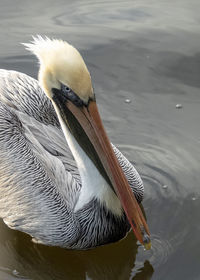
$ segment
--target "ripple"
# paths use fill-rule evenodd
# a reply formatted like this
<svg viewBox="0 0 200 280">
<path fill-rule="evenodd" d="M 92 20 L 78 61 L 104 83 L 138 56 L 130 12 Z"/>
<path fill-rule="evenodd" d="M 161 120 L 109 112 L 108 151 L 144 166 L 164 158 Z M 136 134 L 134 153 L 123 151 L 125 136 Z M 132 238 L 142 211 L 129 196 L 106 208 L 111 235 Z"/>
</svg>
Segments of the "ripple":
<svg viewBox="0 0 200 280">
<path fill-rule="evenodd" d="M 134 271 L 140 271 L 147 259 L 154 268 L 160 267 L 169 262 L 172 257 L 183 245 L 190 233 L 190 226 L 193 222 L 190 214 L 195 208 L 196 198 L 199 197 L 193 188 L 188 188 L 186 181 L 186 175 L 191 173 L 186 164 L 184 163 L 191 157 L 187 156 L 187 160 L 186 159 L 187 152 L 172 146 L 170 149 L 163 145 L 148 144 L 145 147 L 129 145 L 122 145 L 118 146 L 129 158 L 134 159 L 134 163 L 143 180 L 145 189 L 144 199 L 142 203 L 144 208 L 151 235 L 152 249 L 149 251 L 144 251 L 144 247 L 139 245 Z M 187 224 L 185 224 L 185 220 L 189 220 Z"/>
<path fill-rule="evenodd" d="M 19 279 L 24 280 L 29 280 L 29 279 L 25 277 L 20 275 L 20 273 L 16 270 L 14 268 L 13 272 L 11 269 L 3 267 L 0 267 L 0 271 L 1 279 L 7 280 L 5 279 L 14 280 L 21 280 Z"/>
<path fill-rule="evenodd" d="M 189 196 L 198 196 L 200 191 L 198 185 L 198 172 L 197 170 L 198 162 L 192 157 L 193 153 L 192 148 L 196 152 L 198 145 L 193 145 L 190 150 L 184 149 L 180 146 L 173 146 L 173 143 L 169 146 L 167 139 L 161 139 L 162 144 L 156 142 L 153 135 L 149 140 L 149 142 L 155 142 L 155 144 L 146 144 L 145 146 L 127 145 L 116 145 L 128 158 L 130 160 L 134 159 L 133 163 L 144 181 L 145 189 L 145 198 L 150 199 L 163 198 L 167 198 L 175 201 L 179 201 Z M 193 183 L 193 188 L 188 187 L 195 181 L 197 181 L 196 185 Z M 182 141 L 189 141 L 187 138 Z"/>
<path fill-rule="evenodd" d="M 180 199 L 180 193 L 183 192 L 183 187 L 177 179 L 174 171 L 179 169 L 179 164 L 181 163 L 178 159 L 176 154 L 166 149 L 156 146 L 141 147 L 132 145 L 116 145 L 129 159 L 135 158 L 133 164 L 136 168 L 140 174 L 144 183 L 145 189 L 145 201 L 154 201 L 154 203 L 162 203 L 165 198 L 176 200 L 179 196 Z M 169 160 L 174 164 L 167 164 Z"/>
<path fill-rule="evenodd" d="M 73 24 L 90 24 L 97 25 L 101 24 L 105 25 L 109 25 L 109 27 L 113 26 L 119 23 L 120 19 L 120 26 L 123 21 L 132 24 L 135 22 L 140 22 L 152 16 L 139 7 L 135 6 L 131 7 L 123 2 L 123 3 L 116 1 L 107 2 L 105 10 L 105 2 L 100 2 L 88 1 L 84 2 L 78 6 L 76 5 L 71 5 L 66 12 L 59 14 L 54 17 L 54 22 L 59 25 L 66 26 L 70 23 Z M 126 1 L 127 3 L 131 3 Z"/>
<path fill-rule="evenodd" d="M 138 248 L 138 254 L 137 259 L 138 265 L 142 263 L 143 263 L 145 257 L 151 264 L 152 264 L 154 268 L 166 263 L 170 255 L 174 252 L 174 248 L 171 243 L 167 240 L 161 239 L 159 235 L 157 235 L 153 234 L 151 237 L 152 249 L 144 252 L 144 250 L 143 246 L 140 245 Z"/>
</svg>

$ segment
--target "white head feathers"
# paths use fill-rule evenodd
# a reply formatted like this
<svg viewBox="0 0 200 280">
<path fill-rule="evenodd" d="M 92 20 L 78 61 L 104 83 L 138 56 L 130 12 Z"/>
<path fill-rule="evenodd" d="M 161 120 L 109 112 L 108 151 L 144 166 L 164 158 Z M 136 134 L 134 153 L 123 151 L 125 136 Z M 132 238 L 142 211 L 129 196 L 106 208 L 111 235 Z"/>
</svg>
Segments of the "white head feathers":
<svg viewBox="0 0 200 280">
<path fill-rule="evenodd" d="M 52 40 L 47 37 L 43 38 L 40 36 L 36 36 L 38 37 L 33 37 L 33 41 L 31 43 L 25 44 L 26 48 L 37 56 L 40 62 L 39 80 L 45 92 L 50 99 L 52 96 L 51 88 L 61 88 L 61 83 L 67 86 L 73 90 L 80 98 L 86 102 L 88 101 L 88 98 L 93 96 L 93 91 L 90 74 L 80 53 L 71 45 L 64 41 L 55 39 Z"/>
</svg>

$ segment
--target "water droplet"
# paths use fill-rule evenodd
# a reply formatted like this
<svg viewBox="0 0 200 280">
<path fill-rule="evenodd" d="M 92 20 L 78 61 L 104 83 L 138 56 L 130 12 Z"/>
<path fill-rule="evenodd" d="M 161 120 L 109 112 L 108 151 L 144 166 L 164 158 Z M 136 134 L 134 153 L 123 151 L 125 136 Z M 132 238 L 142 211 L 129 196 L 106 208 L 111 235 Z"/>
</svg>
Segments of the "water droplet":
<svg viewBox="0 0 200 280">
<path fill-rule="evenodd" d="M 167 185 L 163 185 L 162 187 L 163 189 L 167 189 L 169 187 Z"/>
<path fill-rule="evenodd" d="M 131 100 L 129 99 L 125 99 L 125 103 L 131 103 Z"/>
<path fill-rule="evenodd" d="M 197 198 L 196 197 L 192 197 L 192 199 L 194 202 Z"/>
<path fill-rule="evenodd" d="M 181 109 L 183 107 L 182 104 L 176 104 L 176 108 L 179 109 Z"/>
<path fill-rule="evenodd" d="M 16 270 L 13 270 L 12 272 L 14 276 L 18 276 L 19 274 L 20 273 Z"/>
</svg>

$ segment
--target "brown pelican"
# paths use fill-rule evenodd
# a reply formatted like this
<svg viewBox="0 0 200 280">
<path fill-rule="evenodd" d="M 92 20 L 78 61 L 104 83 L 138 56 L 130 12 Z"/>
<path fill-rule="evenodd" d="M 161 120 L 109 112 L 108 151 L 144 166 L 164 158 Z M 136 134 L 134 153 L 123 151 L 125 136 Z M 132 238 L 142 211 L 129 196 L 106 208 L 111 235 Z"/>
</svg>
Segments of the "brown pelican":
<svg viewBox="0 0 200 280">
<path fill-rule="evenodd" d="M 140 177 L 135 169 L 116 147 L 110 143 L 99 115 L 89 72 L 79 52 L 72 46 L 66 42 L 37 36 L 30 44 L 24 44 L 26 48 L 37 56 L 40 63 L 39 82 L 24 74 L 0 69 L 0 216 L 9 227 L 27 233 L 33 237 L 33 241 L 44 244 L 68 248 L 85 249 L 94 247 L 119 240 L 127 234 L 131 226 L 137 239 L 148 248 L 150 247 L 149 231 L 138 203 L 143 199 L 143 185 Z"/>
</svg>

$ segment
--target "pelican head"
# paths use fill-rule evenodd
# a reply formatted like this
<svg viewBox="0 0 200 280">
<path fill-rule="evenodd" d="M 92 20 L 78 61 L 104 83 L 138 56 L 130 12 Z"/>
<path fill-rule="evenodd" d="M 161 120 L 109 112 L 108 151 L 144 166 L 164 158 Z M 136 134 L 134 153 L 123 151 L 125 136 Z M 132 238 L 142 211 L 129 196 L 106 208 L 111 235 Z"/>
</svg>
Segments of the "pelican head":
<svg viewBox="0 0 200 280">
<path fill-rule="evenodd" d="M 45 93 L 51 100 L 57 113 L 63 129 L 69 131 L 83 150 L 92 161 L 101 174 L 105 179 L 118 197 L 136 237 L 146 248 L 150 248 L 149 230 L 140 208 L 114 153 L 111 145 L 106 133 L 99 114 L 91 81 L 90 74 L 82 57 L 78 51 L 72 46 L 65 41 L 39 37 L 33 38 L 33 42 L 29 44 L 24 44 L 27 48 L 37 56 L 40 62 L 39 79 L 41 85 Z"/>
<path fill-rule="evenodd" d="M 61 89 L 62 85 L 67 87 L 75 93 L 87 104 L 89 98 L 93 98 L 94 96 L 91 80 L 90 74 L 84 61 L 82 57 L 78 51 L 71 45 L 64 41 L 60 40 L 50 40 L 49 38 L 45 38 L 45 39 L 40 36 L 36 37 L 33 37 L 34 41 L 29 44 L 24 44 L 27 48 L 37 56 L 40 62 L 39 81 L 42 87 L 49 98 L 52 99 L 52 88 Z"/>
</svg>

